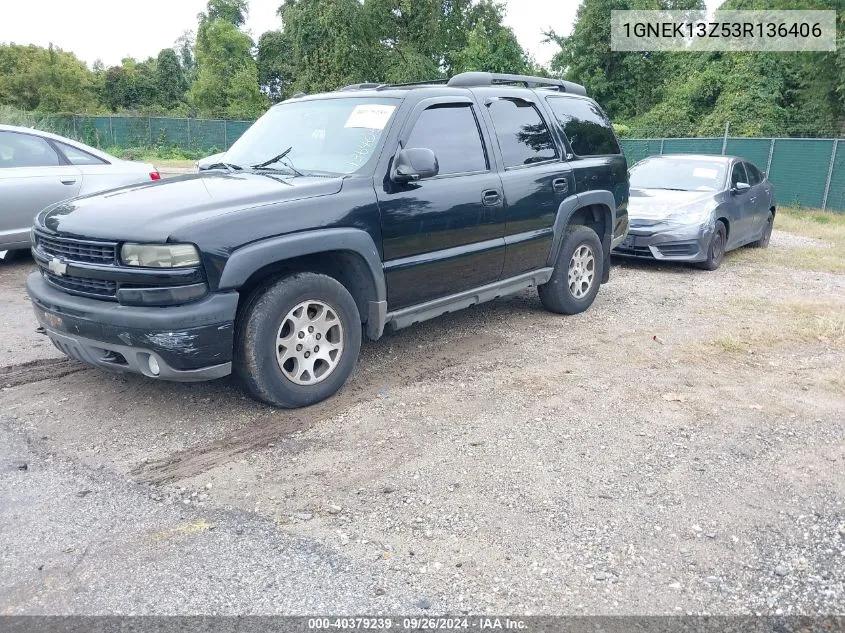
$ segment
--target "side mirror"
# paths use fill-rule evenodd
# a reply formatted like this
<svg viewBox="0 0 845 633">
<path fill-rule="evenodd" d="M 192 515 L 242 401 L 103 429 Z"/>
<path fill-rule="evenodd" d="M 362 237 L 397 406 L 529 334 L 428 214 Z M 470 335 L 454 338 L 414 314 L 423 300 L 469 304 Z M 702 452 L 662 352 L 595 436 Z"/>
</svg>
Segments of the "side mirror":
<svg viewBox="0 0 845 633">
<path fill-rule="evenodd" d="M 743 182 L 737 182 L 731 190 L 732 194 L 741 194 L 746 192 L 750 190 L 751 186 L 747 183 Z"/>
<path fill-rule="evenodd" d="M 419 180 L 436 176 L 439 172 L 439 164 L 433 151 L 426 148 L 411 148 L 409 149 L 401 149 L 394 158 L 390 176 L 391 180 L 398 183 L 402 183 Z"/>
</svg>

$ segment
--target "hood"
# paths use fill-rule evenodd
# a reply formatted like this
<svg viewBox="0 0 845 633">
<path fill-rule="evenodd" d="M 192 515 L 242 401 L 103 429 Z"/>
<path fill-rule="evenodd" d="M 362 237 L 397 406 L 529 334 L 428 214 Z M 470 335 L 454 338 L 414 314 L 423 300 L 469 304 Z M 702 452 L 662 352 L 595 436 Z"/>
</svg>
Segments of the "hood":
<svg viewBox="0 0 845 633">
<path fill-rule="evenodd" d="M 340 191 L 343 178 L 309 177 L 291 177 L 274 173 L 243 172 L 239 173 L 205 172 L 175 178 L 134 185 L 65 201 L 42 211 L 35 221 L 49 230 L 72 236 L 121 241 L 164 242 L 175 231 L 194 223 L 255 207 L 295 200 L 334 194 Z"/>
<path fill-rule="evenodd" d="M 712 203 L 717 192 L 687 191 L 681 191 L 657 189 L 636 189 L 631 187 L 628 208 L 629 220 L 633 222 L 637 220 L 654 223 L 664 220 L 671 215 L 681 214 L 686 211 L 695 212 L 701 212 Z"/>
</svg>

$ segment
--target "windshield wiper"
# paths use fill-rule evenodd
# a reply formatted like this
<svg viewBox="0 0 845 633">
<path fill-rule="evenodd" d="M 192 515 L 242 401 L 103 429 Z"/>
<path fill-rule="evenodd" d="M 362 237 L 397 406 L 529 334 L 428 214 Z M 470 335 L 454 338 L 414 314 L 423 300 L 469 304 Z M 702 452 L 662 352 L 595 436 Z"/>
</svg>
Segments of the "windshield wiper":
<svg viewBox="0 0 845 633">
<path fill-rule="evenodd" d="M 293 149 L 293 146 L 290 146 L 282 153 L 266 161 L 252 166 L 253 169 L 261 169 L 266 168 L 275 163 L 283 161 Z M 296 169 L 289 157 L 283 165 L 292 171 L 296 176 L 304 176 L 305 174 Z"/>
<path fill-rule="evenodd" d="M 243 168 L 240 166 L 233 163 L 221 162 L 217 162 L 219 163 L 214 163 L 208 166 L 204 167 L 201 171 L 206 171 L 219 168 L 225 168 L 228 172 L 237 171 L 241 171 Z"/>
</svg>

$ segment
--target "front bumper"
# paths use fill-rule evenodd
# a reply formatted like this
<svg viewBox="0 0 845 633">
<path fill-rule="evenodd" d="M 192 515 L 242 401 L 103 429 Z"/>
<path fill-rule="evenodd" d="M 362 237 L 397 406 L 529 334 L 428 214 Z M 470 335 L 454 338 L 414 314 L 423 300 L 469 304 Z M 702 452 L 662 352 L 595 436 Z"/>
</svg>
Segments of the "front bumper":
<svg viewBox="0 0 845 633">
<path fill-rule="evenodd" d="M 656 231 L 649 227 L 632 227 L 625 238 L 613 251 L 614 255 L 670 261 L 687 262 L 698 262 L 706 260 L 709 246 L 714 228 L 706 224 L 698 225 L 682 226 Z"/>
<path fill-rule="evenodd" d="M 70 357 L 106 369 L 139 373 L 152 378 L 179 381 L 198 381 L 215 379 L 231 374 L 234 333 L 234 323 L 238 300 L 237 292 L 216 293 L 190 304 L 168 307 L 136 307 L 67 294 L 50 286 L 38 271 L 28 275 L 26 286 L 39 324 L 57 347 Z M 160 370 L 156 374 L 149 364 L 152 357 Z"/>
</svg>

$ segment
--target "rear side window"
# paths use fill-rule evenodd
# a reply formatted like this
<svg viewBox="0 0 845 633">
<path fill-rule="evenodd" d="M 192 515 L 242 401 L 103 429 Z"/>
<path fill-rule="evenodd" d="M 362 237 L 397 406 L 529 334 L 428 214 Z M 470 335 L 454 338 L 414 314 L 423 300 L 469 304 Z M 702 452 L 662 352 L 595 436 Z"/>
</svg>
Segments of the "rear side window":
<svg viewBox="0 0 845 633">
<path fill-rule="evenodd" d="M 738 162 L 733 165 L 731 176 L 731 188 L 735 187 L 737 183 L 742 182 L 748 183 L 747 174 L 746 176 L 745 170 L 742 164 Z"/>
<path fill-rule="evenodd" d="M 435 106 L 424 110 L 416 121 L 406 144 L 405 148 L 427 148 L 435 152 L 439 165 L 439 174 L 443 175 L 482 171 L 489 169 L 476 118 L 469 103 L 460 105 Z"/>
<path fill-rule="evenodd" d="M 587 99 L 568 97 L 551 97 L 546 100 L 562 125 L 566 136 L 574 153 L 581 156 L 619 154 L 621 152 L 610 122 L 598 106 L 593 102 Z"/>
<path fill-rule="evenodd" d="M 762 180 L 762 175 L 758 169 L 754 165 L 750 163 L 744 163 L 745 167 L 749 180 L 749 184 L 752 186 L 759 184 Z"/>
<path fill-rule="evenodd" d="M 492 118 L 502 153 L 505 167 L 523 166 L 554 159 L 558 156 L 556 149 L 547 126 L 533 104 L 526 101 L 515 99 L 497 99 L 489 104 L 489 112 Z"/>
<path fill-rule="evenodd" d="M 107 162 L 89 153 L 66 144 L 65 143 L 57 142 L 57 144 L 65 155 L 69 162 L 74 165 L 97 165 L 108 164 Z"/>
<path fill-rule="evenodd" d="M 58 166 L 60 162 L 59 156 L 49 143 L 40 137 L 34 135 L 0 131 L 0 169 L 5 168 L 37 167 Z"/>
</svg>

